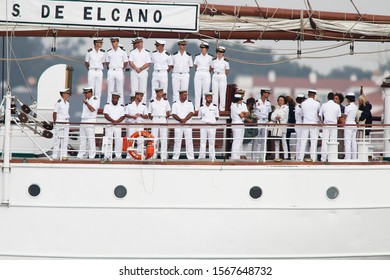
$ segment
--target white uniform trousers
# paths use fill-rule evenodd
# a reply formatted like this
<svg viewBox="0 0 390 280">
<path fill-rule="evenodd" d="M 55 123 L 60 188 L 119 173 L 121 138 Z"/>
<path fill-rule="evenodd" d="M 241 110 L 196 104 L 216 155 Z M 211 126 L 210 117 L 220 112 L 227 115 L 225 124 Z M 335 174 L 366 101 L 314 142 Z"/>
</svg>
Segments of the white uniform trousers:
<svg viewBox="0 0 390 280">
<path fill-rule="evenodd" d="M 356 127 L 349 126 L 346 126 L 344 130 L 344 139 L 345 155 L 345 159 L 348 160 L 353 159 L 357 159 L 357 143 L 356 139 L 357 129 Z"/>
<path fill-rule="evenodd" d="M 283 151 L 284 155 L 284 159 L 287 159 L 288 157 L 288 148 L 287 144 L 286 133 L 283 132 L 282 135 L 282 139 L 275 139 L 275 159 L 279 159 L 280 157 L 280 142 L 282 142 Z"/>
<path fill-rule="evenodd" d="M 123 94 L 124 88 L 124 74 L 123 69 L 119 68 L 115 68 L 113 69 L 109 69 L 107 79 L 107 89 L 108 87 L 107 103 L 111 103 L 111 94 L 114 90 L 115 91 L 120 95 L 119 104 L 124 104 L 124 98 Z"/>
<path fill-rule="evenodd" d="M 144 138 L 143 136 L 139 136 L 139 137 L 133 139 L 134 141 L 133 143 L 135 144 L 136 143 L 137 150 L 136 152 L 142 156 L 142 154 L 145 154 L 144 145 Z M 135 132 L 140 132 L 144 130 L 144 128 L 139 126 L 130 126 L 126 128 L 126 133 L 127 137 L 131 137 Z M 128 152 L 126 158 L 131 158 L 130 154 Z"/>
<path fill-rule="evenodd" d="M 297 161 L 302 161 L 303 159 L 301 156 L 300 149 L 302 141 L 302 127 L 295 126 L 296 138 L 296 147 L 295 151 L 296 155 L 295 156 Z M 304 150 L 305 152 L 305 149 Z"/>
<path fill-rule="evenodd" d="M 178 101 L 179 101 L 179 90 L 186 90 L 188 91 L 189 82 L 190 74 L 188 73 L 174 73 L 176 72 L 172 73 L 172 82 L 173 98 L 173 102 Z"/>
<path fill-rule="evenodd" d="M 266 137 L 267 131 L 266 127 L 261 127 L 261 125 L 258 129 L 258 134 L 252 143 L 252 159 L 256 159 L 265 160 L 266 158 L 267 149 L 266 144 Z"/>
<path fill-rule="evenodd" d="M 69 138 L 69 124 L 56 124 L 54 127 L 54 138 L 53 151 L 52 155 L 53 159 L 58 159 L 60 154 L 61 159 L 62 158 L 66 158 L 68 157 L 67 150 Z M 60 122 L 69 122 L 69 120 L 65 119 L 58 119 L 55 121 Z"/>
<path fill-rule="evenodd" d="M 192 138 L 192 128 L 182 127 L 178 127 L 180 128 L 175 128 L 175 138 L 174 145 L 173 158 L 174 160 L 179 159 L 181 150 L 182 139 L 184 133 L 186 145 L 186 155 L 187 159 L 194 159 L 193 139 Z"/>
<path fill-rule="evenodd" d="M 133 96 L 135 96 L 135 91 L 140 91 L 144 92 L 142 103 L 146 103 L 147 97 L 147 87 L 148 75 L 148 71 L 146 70 L 144 70 L 139 73 L 138 73 L 134 70 L 132 70 L 130 75 L 131 83 L 131 91 Z"/>
<path fill-rule="evenodd" d="M 81 159 L 86 158 L 87 154 L 89 159 L 94 159 L 96 154 L 95 132 L 95 125 L 91 124 L 81 124 L 80 127 L 80 146 L 77 158 Z M 96 122 L 96 119 L 82 119 L 82 122 L 88 123 L 92 123 Z"/>
<path fill-rule="evenodd" d="M 241 154 L 242 156 L 243 145 L 243 141 L 245 130 L 245 128 L 243 127 L 235 126 L 232 128 L 233 140 L 231 154 L 231 159 L 240 159 Z"/>
<path fill-rule="evenodd" d="M 209 149 L 209 158 L 213 160 L 214 158 L 215 160 L 215 146 L 216 128 L 214 127 L 202 127 L 200 130 L 200 144 L 199 159 L 205 159 L 206 157 L 206 145 L 208 139 Z"/>
<path fill-rule="evenodd" d="M 325 162 L 327 160 L 328 156 L 327 150 L 328 151 L 327 147 L 329 142 L 336 142 L 337 140 L 337 128 L 336 126 L 328 127 L 324 126 L 322 132 L 322 136 L 321 155 L 321 161 Z"/>
<path fill-rule="evenodd" d="M 225 111 L 226 96 L 227 84 L 227 77 L 225 73 L 221 73 L 221 74 L 214 73 L 212 80 L 213 103 L 217 105 L 219 100 L 219 110 L 221 111 Z"/>
<path fill-rule="evenodd" d="M 305 148 L 309 139 L 310 139 L 310 155 L 312 160 L 315 161 L 317 160 L 316 155 L 317 150 L 318 134 L 318 127 L 302 127 L 302 140 L 300 148 L 300 153 L 299 157 L 302 161 L 303 160 L 305 151 Z"/>
<path fill-rule="evenodd" d="M 152 98 L 150 99 L 155 99 L 156 97 L 155 89 L 158 88 L 163 88 L 165 94 L 166 92 L 168 96 L 167 88 L 168 90 L 168 74 L 167 70 L 156 70 L 153 72 L 152 81 Z"/>
<path fill-rule="evenodd" d="M 155 153 L 154 158 L 158 157 L 157 156 L 159 144 L 160 144 L 161 148 L 160 149 L 160 158 L 164 160 L 165 158 L 166 160 L 168 156 L 167 154 L 168 132 L 168 128 L 165 126 L 153 126 L 151 132 L 155 139 L 154 144 Z M 152 123 L 165 123 L 167 122 L 166 117 L 153 117 Z"/>
<path fill-rule="evenodd" d="M 98 99 L 99 108 L 100 107 L 100 103 L 102 90 L 103 76 L 103 71 L 100 69 L 94 68 L 90 68 L 88 72 L 88 86 L 93 88 L 93 92 L 94 96 Z"/>
<path fill-rule="evenodd" d="M 206 93 L 210 91 L 211 76 L 209 71 L 204 71 L 198 70 L 200 71 L 196 71 L 194 79 L 194 86 L 195 96 L 194 100 L 195 106 L 195 110 L 198 111 L 201 105 L 202 99 L 204 104 L 204 93 Z"/>
<path fill-rule="evenodd" d="M 105 128 L 105 140 L 106 144 L 104 156 L 106 158 L 112 158 L 113 147 L 112 144 L 114 140 L 115 148 L 115 157 L 119 159 L 121 158 L 122 152 L 122 146 L 123 142 L 122 137 L 122 127 L 118 126 L 110 126 Z"/>
</svg>

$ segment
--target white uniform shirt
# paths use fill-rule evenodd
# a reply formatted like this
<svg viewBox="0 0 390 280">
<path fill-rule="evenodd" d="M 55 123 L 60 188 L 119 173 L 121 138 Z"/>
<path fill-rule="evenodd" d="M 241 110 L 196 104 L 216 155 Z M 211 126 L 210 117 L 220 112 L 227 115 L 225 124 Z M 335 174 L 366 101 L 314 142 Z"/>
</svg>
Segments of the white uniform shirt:
<svg viewBox="0 0 390 280">
<path fill-rule="evenodd" d="M 118 103 L 117 105 L 114 105 L 110 103 L 107 103 L 104 108 L 103 114 L 108 114 L 112 119 L 116 120 L 125 115 L 125 109 L 124 105 Z"/>
<path fill-rule="evenodd" d="M 136 67 L 140 68 L 141 67 L 145 64 L 147 63 L 151 63 L 151 56 L 149 51 L 144 48 L 140 51 L 136 48 L 131 51 L 130 50 L 129 61 L 134 63 Z"/>
<path fill-rule="evenodd" d="M 324 124 L 337 124 L 338 118 L 339 117 L 341 116 L 341 112 L 340 105 L 336 104 L 333 100 L 329 100 L 329 101 L 321 106 L 319 114 L 323 119 Z"/>
<path fill-rule="evenodd" d="M 276 121 L 277 121 L 276 118 L 278 116 L 280 117 L 279 122 L 282 124 L 286 124 L 288 120 L 289 111 L 289 107 L 285 104 L 281 106 L 277 106 L 271 116 L 271 120 Z"/>
<path fill-rule="evenodd" d="M 173 65 L 172 56 L 167 52 L 165 51 L 161 52 L 155 51 L 152 53 L 152 57 L 151 60 L 154 65 L 154 70 L 168 70 L 169 67 L 167 66 L 172 65 Z"/>
<path fill-rule="evenodd" d="M 346 116 L 346 124 L 356 124 L 356 116 L 358 111 L 358 107 L 354 104 L 356 103 L 350 103 L 349 105 L 345 106 L 345 110 L 344 113 Z"/>
<path fill-rule="evenodd" d="M 247 108 L 245 104 L 232 103 L 231 106 L 231 115 L 232 123 L 244 123 L 244 121 L 239 115 L 243 112 L 247 112 Z"/>
<path fill-rule="evenodd" d="M 199 115 L 201 119 L 202 122 L 207 123 L 216 123 L 216 118 L 219 118 L 219 113 L 218 106 L 214 104 L 211 104 L 208 106 L 205 104 L 201 106 L 199 110 Z"/>
<path fill-rule="evenodd" d="M 219 74 L 224 74 L 226 73 L 225 70 L 230 68 L 229 62 L 223 57 L 224 58 L 220 59 L 216 58 L 212 60 L 211 66 L 213 69 L 214 73 Z"/>
<path fill-rule="evenodd" d="M 54 108 L 54 112 L 56 112 L 57 113 L 56 118 L 58 121 L 63 120 L 69 120 L 69 101 L 65 102 L 61 97 L 55 104 Z"/>
<path fill-rule="evenodd" d="M 156 100 L 151 100 L 149 103 L 149 111 L 152 117 L 166 117 L 166 113 L 170 111 L 171 111 L 171 107 L 168 101 L 162 98 L 160 100 L 154 99 Z"/>
<path fill-rule="evenodd" d="M 180 52 L 181 51 L 177 52 L 172 55 L 173 67 L 173 73 L 189 73 L 191 67 L 193 67 L 193 62 L 191 54 L 185 51 L 184 51 L 182 55 Z"/>
<path fill-rule="evenodd" d="M 126 52 L 122 50 L 122 49 L 118 47 L 119 48 L 115 51 L 114 49 L 109 49 L 106 54 L 106 62 L 110 63 L 109 64 L 109 69 L 119 68 L 123 68 L 124 67 L 124 63 L 127 63 L 128 62 L 128 58 Z"/>
<path fill-rule="evenodd" d="M 173 103 L 172 108 L 172 114 L 176 114 L 179 118 L 184 119 L 190 112 L 194 113 L 194 106 L 191 101 L 187 100 L 185 102 L 181 102 L 180 100 L 178 101 Z M 191 123 L 192 122 L 192 118 L 190 118 L 187 122 L 187 123 Z"/>
<path fill-rule="evenodd" d="M 88 62 L 89 64 L 89 68 L 92 69 L 99 69 L 103 70 L 103 64 L 105 61 L 105 52 L 100 49 L 97 51 L 93 48 L 92 48 L 88 50 L 88 52 L 85 57 L 85 62 Z"/>
<path fill-rule="evenodd" d="M 269 113 L 273 112 L 272 111 L 271 103 L 267 100 L 266 99 L 264 103 L 260 98 L 258 101 L 256 101 L 254 108 L 254 113 L 257 118 L 258 118 L 260 123 L 264 123 L 264 122 L 268 121 Z"/>
<path fill-rule="evenodd" d="M 148 115 L 148 110 L 145 104 L 141 102 L 137 105 L 135 101 L 126 106 L 125 110 L 125 114 L 127 114 L 131 116 L 135 116 L 136 114 L 147 115 Z M 145 120 L 144 119 L 142 116 L 138 116 L 137 119 L 130 118 L 126 118 L 126 122 L 131 123 L 141 123 Z"/>
<path fill-rule="evenodd" d="M 90 111 L 87 105 L 85 104 L 83 104 L 81 119 L 96 119 L 99 105 L 99 102 L 97 98 L 96 97 L 92 97 L 89 99 L 87 99 L 87 101 L 95 110 L 94 112 Z"/>
<path fill-rule="evenodd" d="M 295 114 L 296 124 L 303 124 L 303 115 L 302 106 L 301 104 L 297 104 L 295 108 Z"/>
<path fill-rule="evenodd" d="M 213 57 L 207 53 L 205 55 L 201 54 L 199 54 L 195 56 L 194 65 L 197 65 L 197 71 L 203 71 L 208 72 L 210 71 L 210 67 L 213 60 Z"/>
<path fill-rule="evenodd" d="M 308 99 L 304 101 L 301 105 L 304 119 L 303 117 L 303 123 L 308 124 L 317 124 L 319 121 L 319 117 L 320 103 L 316 101 L 312 98 L 308 98 Z"/>
</svg>

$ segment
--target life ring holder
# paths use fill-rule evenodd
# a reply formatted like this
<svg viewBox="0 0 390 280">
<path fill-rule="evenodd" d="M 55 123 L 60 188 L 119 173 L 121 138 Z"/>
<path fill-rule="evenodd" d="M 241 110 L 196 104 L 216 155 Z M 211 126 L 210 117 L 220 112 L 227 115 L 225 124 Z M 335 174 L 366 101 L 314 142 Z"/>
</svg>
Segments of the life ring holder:
<svg viewBox="0 0 390 280">
<path fill-rule="evenodd" d="M 135 141 L 138 137 L 142 136 L 147 139 L 148 139 L 147 145 L 144 156 L 144 159 L 148 159 L 152 157 L 154 154 L 154 137 L 150 132 L 146 131 L 137 131 L 130 136 L 130 138 L 124 138 L 123 145 L 123 150 L 127 150 L 132 157 L 137 160 L 142 160 L 142 155 L 138 153 L 137 153 L 135 149 L 130 149 L 128 150 L 128 147 L 133 147 Z"/>
</svg>

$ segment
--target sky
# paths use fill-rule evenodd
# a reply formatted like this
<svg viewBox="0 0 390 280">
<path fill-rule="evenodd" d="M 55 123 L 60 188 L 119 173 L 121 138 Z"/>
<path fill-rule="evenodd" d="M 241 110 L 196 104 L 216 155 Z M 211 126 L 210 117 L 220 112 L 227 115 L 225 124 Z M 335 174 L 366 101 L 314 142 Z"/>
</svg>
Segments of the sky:
<svg viewBox="0 0 390 280">
<path fill-rule="evenodd" d="M 319 73 L 326 74 L 335 68 L 340 68 L 346 65 L 362 68 L 362 69 L 374 71 L 378 69 L 379 62 L 383 61 L 390 60 L 390 43 L 355 43 L 354 48 L 356 52 L 383 51 L 381 53 L 347 56 L 323 59 L 302 59 L 298 61 L 301 64 L 310 66 Z M 355 13 L 356 10 L 350 0 L 311 0 L 310 3 L 314 10 Z M 390 1 L 380 0 L 352 0 L 360 13 L 373 14 L 390 15 Z M 283 8 L 302 9 L 306 9 L 305 5 L 306 1 L 302 0 L 256 0 L 260 7 Z M 268 48 L 281 49 L 275 53 L 296 51 L 296 42 L 292 41 L 281 41 L 277 42 L 266 40 L 260 42 L 256 42 L 256 46 L 260 46 Z M 235 5 L 238 3 L 241 5 L 256 6 L 255 0 L 207 0 L 207 4 L 216 4 Z M 330 46 L 336 44 L 335 42 L 312 42 L 308 41 L 302 43 L 302 49 L 315 47 Z M 343 54 L 349 52 L 349 45 L 322 54 L 328 56 Z M 176 0 L 173 2 L 179 2 L 186 3 L 195 1 L 181 0 Z M 200 0 L 194 2 L 204 3 L 204 1 Z"/>
</svg>

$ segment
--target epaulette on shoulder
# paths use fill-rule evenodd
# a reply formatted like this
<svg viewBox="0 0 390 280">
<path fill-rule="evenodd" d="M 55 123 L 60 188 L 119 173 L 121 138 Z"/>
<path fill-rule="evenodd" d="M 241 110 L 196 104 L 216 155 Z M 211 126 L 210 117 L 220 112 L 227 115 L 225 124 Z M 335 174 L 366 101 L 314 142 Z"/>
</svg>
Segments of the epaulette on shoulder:
<svg viewBox="0 0 390 280">
<path fill-rule="evenodd" d="M 170 56 L 170 53 L 166 51 L 165 52 L 166 55 Z"/>
<path fill-rule="evenodd" d="M 243 101 L 242 103 L 245 104 L 247 103 Z"/>
<path fill-rule="evenodd" d="M 298 107 L 301 108 L 301 104 L 299 104 Z"/>
<path fill-rule="evenodd" d="M 173 55 L 174 55 L 178 54 L 178 50 L 177 52 L 173 53 Z"/>
<path fill-rule="evenodd" d="M 187 101 L 192 103 L 192 101 L 190 100 Z"/>
<path fill-rule="evenodd" d="M 145 106 L 147 105 L 145 103 L 141 103 Z"/>
<path fill-rule="evenodd" d="M 217 58 L 218 57 L 213 57 L 213 60 L 216 60 Z"/>
<path fill-rule="evenodd" d="M 158 51 L 156 50 L 154 51 L 152 52 L 155 53 Z"/>
<path fill-rule="evenodd" d="M 111 48 L 106 51 L 108 52 L 112 50 L 113 49 Z"/>
<path fill-rule="evenodd" d="M 211 104 L 216 107 L 218 106 L 215 104 Z"/>
<path fill-rule="evenodd" d="M 122 48 L 121 49 L 126 52 L 126 49 Z"/>
<path fill-rule="evenodd" d="M 165 98 L 163 99 L 167 101 L 169 99 Z"/>
<path fill-rule="evenodd" d="M 62 99 L 60 99 L 56 102 L 60 103 Z"/>
<path fill-rule="evenodd" d="M 178 102 L 176 101 L 172 102 L 174 103 Z M 167 100 L 167 99 L 166 98 L 166 100 Z"/>
<path fill-rule="evenodd" d="M 123 106 L 125 105 L 121 104 L 122 107 L 125 107 Z"/>
<path fill-rule="evenodd" d="M 195 55 L 195 57 L 201 55 L 201 53 L 199 53 Z"/>
<path fill-rule="evenodd" d="M 225 58 L 223 59 L 227 62 L 229 62 L 229 60 Z"/>
<path fill-rule="evenodd" d="M 92 98 L 95 100 L 97 100 L 97 97 L 95 96 Z"/>
<path fill-rule="evenodd" d="M 148 102 L 150 103 L 154 102 L 154 99 L 153 99 Z"/>
<path fill-rule="evenodd" d="M 111 104 L 107 102 L 106 105 L 107 105 Z"/>
<path fill-rule="evenodd" d="M 90 52 L 94 49 L 91 48 L 86 51 Z"/>
<path fill-rule="evenodd" d="M 187 52 L 187 55 L 190 56 L 191 56 L 191 53 Z"/>
<path fill-rule="evenodd" d="M 145 50 L 145 51 L 150 52 L 150 50 L 146 49 Z"/>
<path fill-rule="evenodd" d="M 101 52 L 107 52 L 103 49 L 100 49 Z"/>
</svg>

